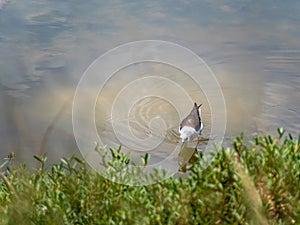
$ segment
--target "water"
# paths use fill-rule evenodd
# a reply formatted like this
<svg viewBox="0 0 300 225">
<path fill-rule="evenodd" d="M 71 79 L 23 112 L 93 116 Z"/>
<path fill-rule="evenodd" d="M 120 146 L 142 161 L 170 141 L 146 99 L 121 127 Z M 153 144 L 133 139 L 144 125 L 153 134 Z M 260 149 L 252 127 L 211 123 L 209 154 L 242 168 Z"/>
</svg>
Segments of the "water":
<svg viewBox="0 0 300 225">
<path fill-rule="evenodd" d="M 3 1 L 0 5 L 0 157 L 4 159 L 10 151 L 16 152 L 18 160 L 32 162 L 32 155 L 47 152 L 51 161 L 55 163 L 60 157 L 79 154 L 72 128 L 72 102 L 76 87 L 82 75 L 89 65 L 99 56 L 118 45 L 138 40 L 155 39 L 174 42 L 190 49 L 204 59 L 218 79 L 224 95 L 227 110 L 226 139 L 243 131 L 248 135 L 264 132 L 275 133 L 277 127 L 283 127 L 295 136 L 299 131 L 300 126 L 299 119 L 300 107 L 298 100 L 300 93 L 300 15 L 300 3 L 296 1 L 262 1 L 258 2 L 246 1 L 135 1 L 128 3 L 121 1 L 113 1 L 102 3 L 98 1 L 33 1 Z M 97 101 L 95 117 L 97 130 L 107 144 L 114 147 L 119 145 L 119 138 L 131 140 L 127 133 L 121 133 L 121 137 L 114 135 L 113 122 L 121 126 L 129 122 L 134 135 L 140 139 L 146 139 L 151 136 L 164 141 L 159 145 L 153 148 L 155 153 L 151 160 L 166 157 L 178 143 L 177 127 L 182 116 L 176 113 L 176 106 L 182 106 L 187 114 L 191 107 L 181 98 L 177 98 L 175 106 L 166 101 L 153 97 L 139 100 L 127 115 L 119 110 L 112 121 L 109 110 L 117 93 L 135 77 L 130 75 L 131 70 L 137 71 L 136 66 L 123 69 L 107 82 Z M 212 112 L 207 98 L 182 71 L 164 65 L 142 64 L 142 71 L 151 74 L 172 74 L 173 80 L 187 90 L 192 99 L 203 103 L 204 138 L 215 139 L 214 134 L 211 134 Z M 174 93 L 173 87 L 163 83 L 146 83 L 141 87 L 146 90 L 152 88 L 165 93 Z M 144 147 L 157 143 L 150 138 L 148 142 L 141 142 Z M 128 106 L 127 101 L 123 100 L 124 108 Z M 87 98 L 92 90 L 86 90 Z M 154 128 L 160 132 L 154 133 Z"/>
</svg>

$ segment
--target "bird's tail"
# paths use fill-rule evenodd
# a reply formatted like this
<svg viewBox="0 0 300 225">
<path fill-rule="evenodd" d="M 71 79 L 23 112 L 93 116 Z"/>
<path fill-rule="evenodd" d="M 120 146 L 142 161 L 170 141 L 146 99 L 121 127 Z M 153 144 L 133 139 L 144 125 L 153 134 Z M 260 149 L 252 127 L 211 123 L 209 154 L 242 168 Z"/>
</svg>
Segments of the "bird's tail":
<svg viewBox="0 0 300 225">
<path fill-rule="evenodd" d="M 202 104 L 197 105 L 196 101 L 194 104 L 196 108 L 197 107 L 198 110 L 202 105 Z"/>
</svg>

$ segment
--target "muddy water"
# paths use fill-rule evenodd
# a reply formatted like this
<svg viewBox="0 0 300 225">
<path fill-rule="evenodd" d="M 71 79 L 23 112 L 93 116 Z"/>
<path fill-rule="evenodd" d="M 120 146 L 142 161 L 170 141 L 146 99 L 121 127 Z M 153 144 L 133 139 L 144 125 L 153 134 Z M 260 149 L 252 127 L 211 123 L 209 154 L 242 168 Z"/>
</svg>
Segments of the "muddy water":
<svg viewBox="0 0 300 225">
<path fill-rule="evenodd" d="M 72 123 L 72 104 L 76 87 L 85 70 L 98 56 L 123 43 L 146 39 L 156 39 L 175 42 L 190 49 L 204 59 L 215 75 L 223 91 L 227 114 L 225 140 L 243 131 L 248 135 L 264 132 L 275 133 L 276 127 L 284 127 L 295 136 L 299 132 L 300 63 L 299 3 L 292 1 L 288 3 L 262 1 L 254 4 L 248 1 L 235 2 L 203 1 L 176 2 L 172 1 L 158 2 L 144 2 L 138 1 L 127 4 L 117 0 L 104 4 L 91 0 L 89 4 L 82 1 L 25 1 L 24 3 L 0 0 L 0 157 L 4 159 L 10 151 L 15 151 L 19 160 L 32 162 L 32 155 L 47 152 L 51 161 L 57 161 L 61 156 L 80 154 L 74 137 Z M 166 157 L 178 143 L 177 127 L 182 116 L 175 108 L 180 107 L 188 113 L 191 107 L 183 98 L 177 97 L 174 104 L 156 96 L 143 98 L 133 104 L 130 111 L 115 111 L 112 119 L 111 111 L 115 98 L 136 76 L 130 76 L 130 70 L 134 67 L 127 67 L 115 74 L 104 86 L 95 106 L 95 121 L 97 131 L 105 143 L 114 147 L 120 145 L 120 139 L 133 143 L 127 147 L 146 148 L 150 142 L 154 153 L 153 162 Z M 184 88 L 192 100 L 203 103 L 202 115 L 205 126 L 202 137 L 214 139 L 215 135 L 211 132 L 212 112 L 208 100 L 202 90 L 196 87 L 193 81 L 187 75 L 173 67 L 147 64 L 143 66 L 145 74 L 139 77 L 154 75 L 170 78 Z M 140 89 L 148 90 L 153 88 L 161 94 L 174 92 L 174 87 L 163 82 L 157 83 L 145 82 Z M 114 128 L 115 122 L 119 127 L 130 125 L 132 134 L 143 142 L 134 142 L 130 134 L 120 132 L 116 136 Z M 120 107 L 128 108 L 130 101 L 122 100 Z M 88 100 L 91 90 L 87 90 L 86 95 Z M 154 146 L 156 140 L 159 145 Z"/>
</svg>

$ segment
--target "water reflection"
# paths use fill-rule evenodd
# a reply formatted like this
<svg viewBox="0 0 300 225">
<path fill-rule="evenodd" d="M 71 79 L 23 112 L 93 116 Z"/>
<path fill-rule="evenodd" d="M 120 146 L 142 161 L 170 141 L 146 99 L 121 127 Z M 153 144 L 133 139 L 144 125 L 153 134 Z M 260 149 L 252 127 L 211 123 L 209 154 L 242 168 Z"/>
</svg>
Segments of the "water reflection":
<svg viewBox="0 0 300 225">
<path fill-rule="evenodd" d="M 152 155 L 148 164 L 151 166 L 165 159 L 164 166 L 171 168 L 178 166 L 177 161 L 177 156 L 179 152 L 179 145 L 178 126 L 182 117 L 188 114 L 193 103 L 191 99 L 201 100 L 204 106 L 203 117 L 206 121 L 206 130 L 204 133 L 208 136 L 210 132 L 211 116 L 210 107 L 205 95 L 193 79 L 183 71 L 176 67 L 165 63 L 151 61 L 147 62 L 136 63 L 125 67 L 115 73 L 106 80 L 101 90 L 98 94 L 96 108 L 96 117 L 97 132 L 100 136 L 101 142 L 116 148 L 121 143 L 124 151 L 130 152 L 131 158 L 138 163 L 140 162 L 140 157 L 147 152 Z M 80 107 L 79 120 L 85 120 L 81 115 L 90 115 L 89 104 L 87 104 L 86 112 Z M 88 71 L 96 71 L 96 75 L 92 83 L 97 83 L 98 71 L 92 68 Z M 78 141 L 83 143 L 87 137 L 82 138 L 82 135 L 78 135 Z M 84 95 L 86 91 L 80 91 L 77 95 Z M 79 98 L 79 101 L 85 102 L 85 98 Z M 78 124 L 85 124 L 90 122 L 86 121 Z M 86 143 L 80 147 L 86 148 Z M 187 92 L 190 96 L 183 94 Z M 91 76 L 85 79 L 91 79 Z M 76 127 L 82 128 L 83 126 Z"/>
<path fill-rule="evenodd" d="M 71 105 L 76 85 L 85 69 L 94 59 L 108 50 L 122 43 L 144 39 L 160 39 L 176 42 L 191 49 L 205 59 L 219 80 L 225 97 L 228 115 L 226 136 L 230 137 L 244 131 L 249 135 L 264 131 L 272 132 L 281 125 L 295 136 L 300 127 L 299 119 L 300 107 L 298 103 L 300 92 L 300 50 L 299 3 L 294 1 L 282 2 L 278 1 L 270 2 L 263 1 L 255 3 L 247 1 L 232 2 L 222 1 L 170 1 L 158 2 L 134 1 L 129 4 L 119 1 L 104 3 L 93 1 L 86 3 L 82 1 L 35 1 L 17 2 L 0 0 L 0 99 L 0 139 L 1 143 L 0 158 L 6 157 L 9 151 L 15 151 L 20 160 L 31 161 L 32 155 L 47 151 L 51 160 L 57 161 L 60 157 L 78 152 L 73 135 L 71 119 Z M 132 127 L 132 132 L 141 139 L 153 134 L 153 130 L 145 124 L 157 115 L 161 115 L 167 122 L 157 135 L 165 138 L 163 149 L 171 149 L 176 140 L 178 116 L 173 114 L 172 106 L 151 98 L 137 103 L 131 113 L 126 118 Z M 113 146 L 118 146 L 117 138 L 111 135 L 113 129 L 109 114 L 102 106 L 111 104 L 111 96 L 123 87 L 129 76 L 110 80 L 98 101 L 96 115 L 98 132 L 102 135 L 107 143 Z M 203 105 L 209 106 L 207 100 L 189 80 L 183 79 L 178 71 L 171 71 L 173 79 L 189 88 L 189 94 L 195 99 L 202 99 Z M 205 125 L 204 137 L 209 136 L 210 126 L 210 107 L 204 108 L 203 113 Z M 160 152 L 156 157 L 166 157 L 168 150 Z M 157 87 L 169 92 L 168 87 L 157 84 Z M 160 129 L 161 123 L 153 123 L 154 127 Z M 184 104 L 184 100 L 178 99 L 178 104 Z M 122 121 L 125 117 L 121 115 L 118 119 Z"/>
</svg>

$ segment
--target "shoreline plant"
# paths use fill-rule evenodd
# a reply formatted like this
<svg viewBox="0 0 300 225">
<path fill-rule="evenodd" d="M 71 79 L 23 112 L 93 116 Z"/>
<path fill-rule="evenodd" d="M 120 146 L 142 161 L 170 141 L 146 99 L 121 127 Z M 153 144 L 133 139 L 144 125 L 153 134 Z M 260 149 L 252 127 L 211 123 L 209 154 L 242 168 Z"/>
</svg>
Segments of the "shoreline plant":
<svg viewBox="0 0 300 225">
<path fill-rule="evenodd" d="M 220 150 L 207 168 L 203 169 L 203 156 L 196 154 L 198 161 L 193 164 L 186 177 L 173 177 L 154 184 L 141 186 L 133 186 L 112 182 L 111 176 L 109 180 L 95 171 L 91 170 L 83 159 L 74 156 L 70 158 L 62 158 L 60 163 L 52 165 L 46 168 L 46 155 L 33 157 L 40 162 L 40 167 L 33 173 L 28 171 L 26 165 L 13 166 L 9 165 L 4 172 L 2 164 L 0 179 L 0 224 L 137 224 L 300 224 L 300 134 L 296 139 L 289 135 L 284 135 L 284 129 L 278 129 L 278 135 L 274 137 L 269 135 L 257 136 L 246 142 L 242 135 L 233 139 L 232 147 Z M 111 159 L 107 164 L 110 171 L 118 171 L 121 165 L 130 163 L 120 149 L 110 149 Z M 146 165 L 149 156 L 144 156 L 142 162 Z"/>
</svg>

